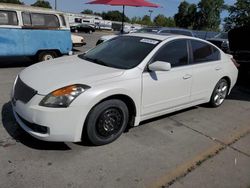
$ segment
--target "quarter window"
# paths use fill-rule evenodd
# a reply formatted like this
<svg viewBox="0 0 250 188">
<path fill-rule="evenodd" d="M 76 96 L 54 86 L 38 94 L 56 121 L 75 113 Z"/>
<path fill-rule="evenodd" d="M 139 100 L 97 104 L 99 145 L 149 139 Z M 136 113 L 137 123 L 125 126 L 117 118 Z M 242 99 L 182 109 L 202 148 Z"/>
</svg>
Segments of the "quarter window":
<svg viewBox="0 0 250 188">
<path fill-rule="evenodd" d="M 60 15 L 60 18 L 63 26 L 67 26 L 66 25 L 65 17 L 62 15 Z"/>
<path fill-rule="evenodd" d="M 16 12 L 12 11 L 4 11 L 0 10 L 0 25 L 18 25 L 18 21 Z"/>
<path fill-rule="evenodd" d="M 204 42 L 198 41 L 196 41 L 192 40 L 191 42 L 193 57 L 193 63 L 200 63 L 214 61 L 220 60 L 220 54 L 219 50 L 211 45 Z"/>
<path fill-rule="evenodd" d="M 188 64 L 188 53 L 187 40 L 177 40 L 165 45 L 166 46 L 162 47 L 153 59 L 153 62 L 158 61 L 162 61 L 170 63 L 172 67 L 176 67 L 186 65 Z"/>
</svg>

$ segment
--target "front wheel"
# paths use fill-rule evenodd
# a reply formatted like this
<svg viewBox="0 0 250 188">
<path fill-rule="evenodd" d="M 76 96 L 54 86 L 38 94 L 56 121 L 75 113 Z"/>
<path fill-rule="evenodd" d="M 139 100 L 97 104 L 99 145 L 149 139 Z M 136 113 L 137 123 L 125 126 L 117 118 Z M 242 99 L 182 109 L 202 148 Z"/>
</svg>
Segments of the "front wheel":
<svg viewBox="0 0 250 188">
<path fill-rule="evenodd" d="M 111 99 L 113 100 L 108 100 L 101 103 L 94 107 L 91 111 L 88 117 L 85 125 L 86 127 L 86 132 L 89 139 L 92 144 L 97 145 L 104 145 L 112 142 L 118 138 L 124 131 L 128 123 L 129 118 L 129 114 L 127 106 L 123 101 L 115 99 Z"/>
<path fill-rule="evenodd" d="M 228 93 L 229 89 L 229 85 L 227 80 L 223 79 L 222 79 L 216 84 L 218 85 L 216 85 L 210 100 L 210 105 L 213 107 L 219 107 L 224 101 Z"/>
</svg>

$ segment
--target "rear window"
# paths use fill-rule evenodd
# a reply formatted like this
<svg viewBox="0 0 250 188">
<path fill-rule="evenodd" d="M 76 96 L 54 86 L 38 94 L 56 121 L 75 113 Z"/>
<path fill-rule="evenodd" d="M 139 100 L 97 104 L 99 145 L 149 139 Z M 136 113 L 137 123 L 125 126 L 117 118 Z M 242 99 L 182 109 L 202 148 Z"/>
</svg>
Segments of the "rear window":
<svg viewBox="0 0 250 188">
<path fill-rule="evenodd" d="M 211 45 L 204 42 L 192 40 L 191 42 L 193 53 L 193 63 L 200 63 L 214 61 L 220 60 L 220 53 L 218 49 Z"/>
<path fill-rule="evenodd" d="M 18 25 L 18 21 L 16 12 L 12 11 L 6 11 L 0 10 L 0 25 Z"/>
<path fill-rule="evenodd" d="M 52 14 L 47 14 L 33 13 L 29 13 L 25 12 L 27 13 L 22 13 L 23 23 L 25 26 L 29 26 L 43 28 L 56 28 L 60 27 L 60 25 L 59 20 L 57 16 Z"/>
</svg>

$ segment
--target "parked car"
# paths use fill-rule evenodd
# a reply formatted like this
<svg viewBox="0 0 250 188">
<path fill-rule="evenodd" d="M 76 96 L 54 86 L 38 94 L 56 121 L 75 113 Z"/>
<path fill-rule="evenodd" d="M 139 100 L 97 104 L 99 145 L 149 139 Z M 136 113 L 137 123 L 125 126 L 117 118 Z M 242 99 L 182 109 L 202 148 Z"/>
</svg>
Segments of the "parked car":
<svg viewBox="0 0 250 188">
<path fill-rule="evenodd" d="M 242 26 L 244 27 L 235 28 L 228 32 L 229 40 L 230 51 L 234 58 L 240 65 L 242 71 L 249 70 L 250 70 L 250 37 L 249 35 L 250 31 L 250 27 L 248 26 Z"/>
<path fill-rule="evenodd" d="M 27 56 L 31 57 L 39 61 L 49 60 L 67 54 L 71 54 L 72 46 L 71 35 L 69 25 L 67 21 L 64 16 L 64 13 L 48 9 L 32 7 L 23 5 L 17 5 L 0 3 L 0 57 Z"/>
<path fill-rule="evenodd" d="M 144 27 L 146 28 L 139 29 L 135 31 L 131 32 L 134 33 L 149 33 L 166 34 L 175 34 L 188 36 L 195 37 L 194 33 L 190 30 L 184 29 L 172 28 L 156 27 Z M 100 44 L 119 35 L 121 35 L 121 33 L 117 35 L 109 35 L 103 36 L 97 41 L 96 45 Z"/>
<path fill-rule="evenodd" d="M 11 95 L 14 115 L 17 121 L 24 130 L 36 138 L 47 141 L 62 141 L 77 142 L 87 137 L 94 145 L 107 144 L 117 139 L 128 126 L 137 126 L 142 121 L 203 103 L 209 103 L 214 107 L 219 107 L 223 102 L 235 84 L 237 77 L 238 71 L 230 57 L 214 45 L 206 41 L 193 37 L 170 35 L 159 35 L 144 33 L 135 33 L 116 37 L 92 49 L 84 54 L 51 60 L 50 63 L 40 63 L 24 69 L 16 78 Z M 46 73 L 46 80 L 43 74 Z"/>
<path fill-rule="evenodd" d="M 215 37 L 207 39 L 207 40 L 223 50 L 224 52 L 228 53 L 229 51 L 229 46 L 228 33 L 226 32 L 222 32 L 218 34 Z"/>
<path fill-rule="evenodd" d="M 104 42 L 113 38 L 117 37 L 119 35 L 104 35 L 106 36 L 102 36 L 97 42 L 96 45 L 98 45 Z"/>
<path fill-rule="evenodd" d="M 72 33 L 73 32 L 80 32 L 91 33 L 95 32 L 95 25 L 88 24 L 84 23 L 86 24 L 77 24 L 73 26 L 70 27 Z"/>
<path fill-rule="evenodd" d="M 86 43 L 84 39 L 84 37 L 72 34 L 71 36 L 73 47 L 80 47 L 84 45 L 86 45 Z"/>
<path fill-rule="evenodd" d="M 147 28 L 143 28 L 136 31 L 138 33 L 156 33 L 160 34 L 169 33 L 175 34 L 188 36 L 195 37 L 194 33 L 191 30 L 178 28 L 173 28 L 157 27 L 145 27 Z"/>
</svg>

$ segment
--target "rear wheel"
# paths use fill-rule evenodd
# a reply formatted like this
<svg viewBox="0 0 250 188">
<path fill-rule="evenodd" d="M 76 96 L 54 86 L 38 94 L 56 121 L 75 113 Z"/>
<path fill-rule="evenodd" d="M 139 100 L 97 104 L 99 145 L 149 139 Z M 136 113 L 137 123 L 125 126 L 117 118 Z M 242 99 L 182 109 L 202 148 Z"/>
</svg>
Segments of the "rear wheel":
<svg viewBox="0 0 250 188">
<path fill-rule="evenodd" d="M 210 100 L 210 105 L 213 107 L 219 107 L 224 101 L 228 93 L 229 89 L 229 85 L 227 80 L 223 79 L 222 79 L 216 84 L 218 85 L 216 85 Z"/>
<path fill-rule="evenodd" d="M 51 60 L 59 56 L 58 55 L 55 51 L 42 51 L 44 52 L 40 52 L 38 55 L 38 60 L 39 62 L 44 61 Z"/>
<path fill-rule="evenodd" d="M 108 100 L 101 103 L 94 107 L 91 111 L 88 117 L 85 125 L 86 127 L 86 132 L 89 139 L 92 144 L 97 145 L 102 145 L 110 143 L 117 139 L 124 131 L 128 123 L 129 116 L 128 109 L 126 104 L 120 100 L 114 99 L 110 100 Z"/>
</svg>

